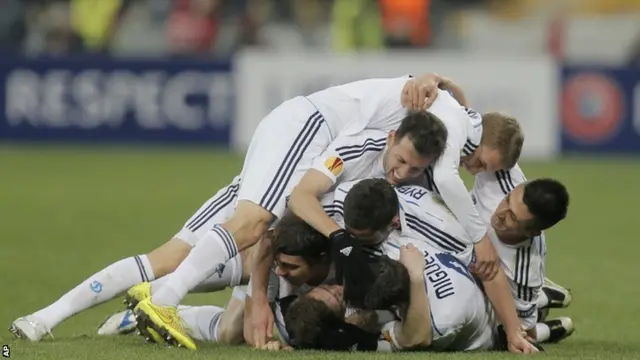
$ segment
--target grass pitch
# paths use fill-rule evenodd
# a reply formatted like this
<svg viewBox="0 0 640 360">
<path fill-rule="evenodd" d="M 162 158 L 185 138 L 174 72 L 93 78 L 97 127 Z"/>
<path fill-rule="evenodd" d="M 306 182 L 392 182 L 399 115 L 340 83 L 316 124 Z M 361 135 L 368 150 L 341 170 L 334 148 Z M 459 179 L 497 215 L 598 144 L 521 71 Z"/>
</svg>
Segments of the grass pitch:
<svg viewBox="0 0 640 360">
<path fill-rule="evenodd" d="M 1 145 L 0 151 L 0 274 L 4 290 L 0 302 L 0 325 L 6 328 L 14 319 L 47 305 L 88 276 L 118 259 L 146 252 L 170 238 L 200 205 L 240 170 L 241 158 L 211 149 L 156 149 L 92 147 L 16 146 Z M 547 274 L 555 281 L 573 290 L 573 303 L 569 309 L 550 313 L 572 316 L 577 329 L 572 337 L 560 344 L 546 347 L 545 359 L 640 359 L 640 279 L 635 265 L 640 247 L 636 240 L 640 207 L 636 190 L 640 184 L 640 160 L 577 158 L 548 163 L 522 163 L 528 178 L 548 176 L 558 178 L 568 186 L 572 197 L 569 218 L 548 233 Z M 54 338 L 36 344 L 15 340 L 8 331 L 0 331 L 0 343 L 10 346 L 12 359 L 64 359 L 244 359 L 248 358 L 371 359 L 387 358 L 484 359 L 511 358 L 509 354 L 482 353 L 474 354 L 343 354 L 314 352 L 268 353 L 240 347 L 225 347 L 201 343 L 197 352 L 145 344 L 138 336 L 97 337 L 94 332 L 105 316 L 123 308 L 118 299 L 70 318 L 54 330 Z M 188 296 L 186 303 L 225 305 L 229 293 Z"/>
</svg>

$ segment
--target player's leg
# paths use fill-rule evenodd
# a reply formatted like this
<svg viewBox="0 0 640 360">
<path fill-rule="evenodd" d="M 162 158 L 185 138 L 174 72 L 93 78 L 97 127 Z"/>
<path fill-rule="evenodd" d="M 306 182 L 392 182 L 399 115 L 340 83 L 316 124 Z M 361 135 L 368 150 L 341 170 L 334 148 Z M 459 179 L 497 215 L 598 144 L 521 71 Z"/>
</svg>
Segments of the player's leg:
<svg viewBox="0 0 640 360">
<path fill-rule="evenodd" d="M 175 308 L 188 292 L 214 273 L 217 266 L 226 262 L 240 251 L 254 245 L 268 229 L 274 220 L 283 214 L 286 206 L 286 198 L 303 174 L 302 169 L 310 167 L 313 159 L 324 151 L 331 140 L 331 135 L 321 115 L 302 97 L 284 103 L 273 111 L 261 122 L 252 139 L 243 168 L 238 196 L 238 205 L 232 217 L 225 222 L 215 227 L 199 240 L 195 247 L 162 288 L 149 299 L 140 302 L 135 314 L 143 318 L 138 321 L 144 326 L 154 327 L 171 343 L 176 342 L 194 350 L 195 345 L 181 325 Z"/>
<path fill-rule="evenodd" d="M 236 196 L 238 187 L 238 177 L 230 185 L 222 189 L 206 202 L 185 224 L 182 230 L 169 241 L 145 255 L 137 255 L 120 260 L 95 273 L 50 305 L 32 314 L 18 318 L 12 324 L 10 329 L 16 336 L 34 341 L 38 341 L 62 321 L 84 310 L 112 299 L 137 284 L 143 283 L 130 290 L 128 295 L 134 299 L 141 299 L 150 296 L 148 282 L 172 272 L 187 256 L 197 241 L 198 237 L 206 233 L 209 227 L 227 217 L 232 210 L 232 206 Z"/>
<path fill-rule="evenodd" d="M 194 339 L 232 345 L 243 343 L 244 292 L 236 287 L 229 302 L 225 308 L 220 308 L 216 306 L 178 306 L 178 313 L 186 324 L 190 334 Z"/>
<path fill-rule="evenodd" d="M 82 311 L 112 299 L 136 284 L 153 280 L 156 275 L 162 276 L 162 270 L 170 267 L 172 263 L 178 263 L 187 256 L 190 246 L 178 239 L 173 239 L 147 255 L 138 255 L 119 260 L 87 278 L 56 301 L 32 314 L 18 318 L 12 324 L 10 329 L 18 338 L 24 338 L 34 341 L 38 341 L 62 321 Z M 156 272 L 153 266 L 154 261 L 158 264 Z"/>
<path fill-rule="evenodd" d="M 221 291 L 228 287 L 233 287 L 247 284 L 249 280 L 251 251 L 257 247 L 253 247 L 246 250 L 225 264 L 224 269 L 222 269 L 191 290 L 191 293 L 205 293 Z M 126 310 L 109 315 L 98 327 L 97 332 L 98 335 L 114 335 L 131 333 L 137 327 L 137 322 L 132 312 L 134 307 L 130 307 Z M 161 287 L 168 278 L 165 276 L 150 283 L 143 291 L 150 292 L 151 295 Z M 137 302 L 149 296 L 135 293 L 136 288 L 141 287 L 141 284 L 128 291 L 127 295 L 138 300 L 133 299 Z"/>
</svg>

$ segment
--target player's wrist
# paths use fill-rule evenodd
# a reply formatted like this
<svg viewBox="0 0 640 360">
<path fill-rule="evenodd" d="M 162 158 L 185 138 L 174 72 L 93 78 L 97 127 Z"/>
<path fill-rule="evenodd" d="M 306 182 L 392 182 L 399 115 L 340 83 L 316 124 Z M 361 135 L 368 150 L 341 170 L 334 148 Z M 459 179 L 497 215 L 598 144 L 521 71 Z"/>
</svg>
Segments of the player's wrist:
<svg viewBox="0 0 640 360">
<path fill-rule="evenodd" d="M 422 271 L 422 269 L 417 270 L 409 271 L 409 278 L 411 283 L 414 284 L 422 284 L 424 281 L 424 275 Z"/>
</svg>

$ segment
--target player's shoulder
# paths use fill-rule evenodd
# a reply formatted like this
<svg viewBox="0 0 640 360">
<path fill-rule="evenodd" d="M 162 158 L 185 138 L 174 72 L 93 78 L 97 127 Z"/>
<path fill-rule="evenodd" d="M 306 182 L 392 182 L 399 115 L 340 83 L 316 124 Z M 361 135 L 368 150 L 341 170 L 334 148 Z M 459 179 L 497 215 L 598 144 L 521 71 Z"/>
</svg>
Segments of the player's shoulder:
<svg viewBox="0 0 640 360">
<path fill-rule="evenodd" d="M 387 134 L 383 131 L 372 129 L 367 129 L 352 135 L 348 135 L 338 136 L 334 141 L 332 145 L 333 149 L 338 157 L 344 162 L 354 161 L 364 156 L 371 155 L 375 156 L 385 149 L 387 141 Z"/>
<path fill-rule="evenodd" d="M 485 171 L 476 174 L 474 183 L 473 192 L 477 194 L 482 194 L 492 192 L 500 193 L 500 195 L 506 195 L 519 185 L 527 181 L 523 171 L 517 163 L 515 166 L 510 169 L 501 170 L 493 172 Z"/>
</svg>

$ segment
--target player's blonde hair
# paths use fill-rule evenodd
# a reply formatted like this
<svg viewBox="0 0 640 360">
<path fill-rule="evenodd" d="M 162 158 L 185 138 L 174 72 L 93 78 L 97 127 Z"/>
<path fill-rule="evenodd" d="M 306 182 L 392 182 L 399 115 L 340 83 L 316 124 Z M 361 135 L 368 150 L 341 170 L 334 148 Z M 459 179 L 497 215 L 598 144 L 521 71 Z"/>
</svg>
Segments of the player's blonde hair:
<svg viewBox="0 0 640 360">
<path fill-rule="evenodd" d="M 481 142 L 487 146 L 498 150 L 500 155 L 503 168 L 508 169 L 512 168 L 517 162 L 521 154 L 524 141 L 524 135 L 518 121 L 512 116 L 497 112 L 490 112 L 482 115 L 483 132 Z"/>
</svg>

